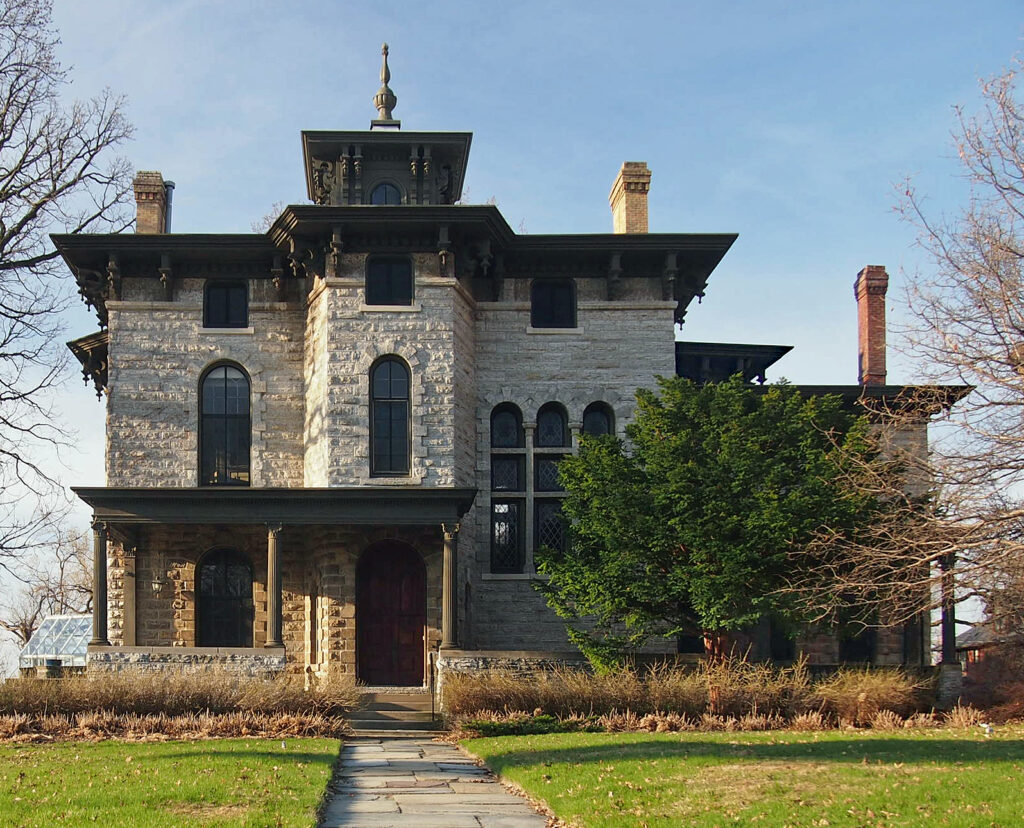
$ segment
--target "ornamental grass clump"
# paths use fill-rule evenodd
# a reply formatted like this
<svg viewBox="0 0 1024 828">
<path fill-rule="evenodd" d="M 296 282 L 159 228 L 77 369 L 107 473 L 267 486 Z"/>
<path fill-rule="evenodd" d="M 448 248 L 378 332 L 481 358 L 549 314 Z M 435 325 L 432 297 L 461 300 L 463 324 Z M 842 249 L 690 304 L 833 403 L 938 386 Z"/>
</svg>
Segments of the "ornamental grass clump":
<svg viewBox="0 0 1024 828">
<path fill-rule="evenodd" d="M 856 726 L 869 726 L 881 711 L 889 711 L 904 718 L 918 711 L 928 684 L 899 669 L 842 668 L 835 673 L 815 683 L 810 694 L 810 705 L 837 720 Z"/>
</svg>

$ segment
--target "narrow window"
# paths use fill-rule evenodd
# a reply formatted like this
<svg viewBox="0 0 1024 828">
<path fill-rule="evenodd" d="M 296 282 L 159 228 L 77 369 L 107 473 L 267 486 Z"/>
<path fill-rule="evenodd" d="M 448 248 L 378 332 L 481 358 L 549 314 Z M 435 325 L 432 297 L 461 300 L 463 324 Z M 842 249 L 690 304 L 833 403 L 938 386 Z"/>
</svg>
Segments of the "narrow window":
<svg viewBox="0 0 1024 828">
<path fill-rule="evenodd" d="M 402 360 L 392 357 L 388 357 L 375 364 L 370 373 L 371 397 L 371 475 L 408 475 L 410 470 L 409 396 L 410 392 L 409 372 Z"/>
<path fill-rule="evenodd" d="M 231 365 L 219 365 L 208 371 L 201 382 L 200 397 L 200 420 L 200 485 L 250 485 L 250 390 L 248 378 L 239 368 Z"/>
<path fill-rule="evenodd" d="M 576 307 L 574 285 L 572 280 L 556 279 L 558 280 L 534 280 L 531 289 L 531 325 L 535 328 L 576 328 Z"/>
<path fill-rule="evenodd" d="M 495 573 L 522 573 L 524 563 L 523 554 L 522 500 L 492 500 L 491 571 Z"/>
<path fill-rule="evenodd" d="M 253 647 L 253 620 L 254 612 L 251 565 L 243 555 L 233 549 L 218 549 L 205 554 L 197 567 L 196 590 L 198 596 L 196 640 L 196 646 Z"/>
<path fill-rule="evenodd" d="M 402 202 L 401 192 L 398 187 L 390 183 L 385 182 L 377 185 L 372 191 L 370 201 L 371 205 L 400 205 Z"/>
<path fill-rule="evenodd" d="M 561 500 L 550 498 L 537 498 L 535 505 L 534 538 L 535 548 L 539 549 L 543 547 L 559 552 L 565 552 L 565 527 L 562 513 Z"/>
<path fill-rule="evenodd" d="M 524 526 L 526 502 L 526 452 L 521 413 L 517 407 L 509 403 L 498 405 L 492 412 L 490 422 L 491 470 L 491 571 L 495 573 L 522 573 L 525 562 Z"/>
<path fill-rule="evenodd" d="M 605 403 L 597 402 L 588 406 L 584 413 L 582 431 L 589 436 L 600 436 L 614 433 L 614 418 L 611 410 Z"/>
<path fill-rule="evenodd" d="M 411 305 L 413 297 L 413 274 L 411 260 L 407 257 L 378 257 L 370 260 L 367 265 L 365 291 L 365 300 L 367 305 Z"/>
<path fill-rule="evenodd" d="M 208 282 L 205 289 L 204 300 L 204 327 L 215 328 L 243 328 L 248 326 L 247 289 L 245 283 L 225 282 Z"/>
</svg>

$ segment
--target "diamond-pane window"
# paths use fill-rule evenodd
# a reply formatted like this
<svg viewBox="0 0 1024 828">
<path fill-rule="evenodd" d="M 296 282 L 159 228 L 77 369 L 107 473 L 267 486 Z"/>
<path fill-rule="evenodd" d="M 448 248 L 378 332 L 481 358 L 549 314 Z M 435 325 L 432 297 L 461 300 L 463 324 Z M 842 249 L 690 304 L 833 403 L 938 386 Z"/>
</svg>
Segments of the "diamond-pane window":
<svg viewBox="0 0 1024 828">
<path fill-rule="evenodd" d="M 599 436 L 613 433 L 613 425 L 611 413 L 603 404 L 596 403 L 589 406 L 584 413 L 583 422 L 583 432 L 590 436 Z"/>
<path fill-rule="evenodd" d="M 492 483 L 492 491 L 522 491 L 524 487 L 524 477 L 523 472 L 524 458 L 520 456 L 505 457 L 498 455 L 491 458 Z"/>
<path fill-rule="evenodd" d="M 535 466 L 536 470 L 535 481 L 535 487 L 537 491 L 564 491 L 558 479 L 558 462 L 563 458 L 559 456 L 537 456 Z"/>
<path fill-rule="evenodd" d="M 491 446 L 497 448 L 513 448 L 522 447 L 524 443 L 520 418 L 517 411 L 510 406 L 496 408 L 491 418 Z"/>
<path fill-rule="evenodd" d="M 522 501 L 492 501 L 491 538 L 491 571 L 497 573 L 521 573 L 523 568 L 522 518 Z"/>
<path fill-rule="evenodd" d="M 561 552 L 565 550 L 565 527 L 561 510 L 561 501 L 552 499 L 537 499 L 535 509 L 535 548 L 547 547 L 556 551 Z"/>
<path fill-rule="evenodd" d="M 565 414 L 559 405 L 547 405 L 541 409 L 538 415 L 535 442 L 538 447 L 562 447 L 568 445 L 568 432 Z"/>
</svg>

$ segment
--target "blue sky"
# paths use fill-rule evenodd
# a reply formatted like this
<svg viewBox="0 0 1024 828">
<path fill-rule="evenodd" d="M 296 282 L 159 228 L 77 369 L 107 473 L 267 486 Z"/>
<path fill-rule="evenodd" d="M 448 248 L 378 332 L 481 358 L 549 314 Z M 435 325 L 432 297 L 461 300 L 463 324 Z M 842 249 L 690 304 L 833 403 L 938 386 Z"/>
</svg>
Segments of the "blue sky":
<svg viewBox="0 0 1024 828">
<path fill-rule="evenodd" d="M 85 98 L 105 86 L 124 94 L 137 137 L 124 151 L 138 169 L 157 169 L 176 182 L 173 229 L 183 232 L 245 232 L 277 202 L 305 203 L 299 134 L 301 129 L 364 129 L 373 115 L 382 41 L 389 41 L 397 116 L 407 130 L 466 130 L 474 133 L 467 185 L 470 202 L 495 199 L 512 227 L 536 233 L 610 232 L 607 194 L 622 160 L 645 160 L 652 169 L 651 232 L 738 232 L 739 239 L 712 277 L 703 305 L 692 305 L 682 335 L 687 339 L 796 345 L 770 376 L 807 384 L 856 381 L 856 314 L 852 291 L 853 276 L 866 263 L 887 265 L 891 274 L 890 313 L 900 317 L 902 271 L 927 266 L 913 244 L 915 232 L 894 213 L 898 184 L 910 175 L 936 214 L 954 212 L 965 194 L 950 137 L 955 105 L 977 106 L 978 79 L 1001 71 L 1023 47 L 1024 11 L 1018 2 L 843 3 L 525 2 L 342 3 L 55 1 L 55 20 L 63 35 L 62 60 L 72 69 L 74 94 Z M 71 375 L 63 403 L 81 434 L 81 453 L 69 458 L 68 483 L 102 485 L 103 408 Z M 69 338 L 93 331 L 95 322 L 82 309 L 69 315 Z M 892 354 L 890 380 L 914 381 L 914 367 Z"/>
</svg>

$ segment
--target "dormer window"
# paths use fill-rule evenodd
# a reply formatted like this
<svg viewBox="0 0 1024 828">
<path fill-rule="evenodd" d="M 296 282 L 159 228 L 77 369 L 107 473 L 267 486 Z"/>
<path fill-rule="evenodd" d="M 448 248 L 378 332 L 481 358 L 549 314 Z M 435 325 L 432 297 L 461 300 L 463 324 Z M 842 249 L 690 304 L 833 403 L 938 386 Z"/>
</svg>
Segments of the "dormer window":
<svg viewBox="0 0 1024 828">
<path fill-rule="evenodd" d="M 535 328 L 576 328 L 576 306 L 574 285 L 572 280 L 564 279 L 534 281 L 531 290 L 531 326 Z"/>
<path fill-rule="evenodd" d="M 203 326 L 207 328 L 244 328 L 248 326 L 247 305 L 247 288 L 244 283 L 230 282 L 208 282 L 204 293 L 204 317 Z"/>
<path fill-rule="evenodd" d="M 403 202 L 401 192 L 398 187 L 393 184 L 385 182 L 377 185 L 371 192 L 370 203 L 373 205 L 399 205 Z"/>
<path fill-rule="evenodd" d="M 367 305 L 389 305 L 394 306 L 411 305 L 413 297 L 413 273 L 411 260 L 407 257 L 374 257 L 368 262 L 366 274 L 365 301 Z"/>
</svg>

